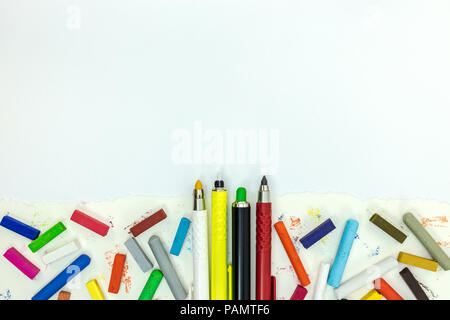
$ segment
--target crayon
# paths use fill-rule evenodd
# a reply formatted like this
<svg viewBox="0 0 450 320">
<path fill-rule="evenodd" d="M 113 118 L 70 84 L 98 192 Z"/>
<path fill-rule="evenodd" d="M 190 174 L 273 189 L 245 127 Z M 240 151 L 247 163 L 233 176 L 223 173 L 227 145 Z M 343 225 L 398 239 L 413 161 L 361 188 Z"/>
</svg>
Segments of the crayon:
<svg viewBox="0 0 450 320">
<path fill-rule="evenodd" d="M 372 217 L 368 220 L 371 222 L 375 225 L 393 238 L 400 243 L 403 243 L 407 237 L 407 235 L 405 234 L 386 220 L 376 213 L 372 215 Z"/>
<path fill-rule="evenodd" d="M 60 259 L 77 251 L 80 249 L 80 245 L 78 241 L 74 240 L 52 251 L 47 253 L 42 257 L 42 261 L 46 264 L 49 264 Z"/>
<path fill-rule="evenodd" d="M 291 300 L 304 300 L 304 299 L 307 294 L 308 290 L 300 285 L 297 285 L 297 286 L 292 295 L 290 299 Z"/>
<path fill-rule="evenodd" d="M 388 300 L 404 300 L 384 279 L 380 278 L 374 281 L 375 289 L 383 296 Z"/>
<path fill-rule="evenodd" d="M 336 297 L 339 300 L 346 297 L 353 292 L 369 284 L 374 288 L 374 281 L 393 269 L 397 268 L 398 264 L 398 261 L 392 257 L 389 257 L 369 267 L 365 270 L 342 283 L 339 287 L 334 290 Z"/>
<path fill-rule="evenodd" d="M 403 221 L 427 250 L 433 259 L 439 263 L 444 270 L 450 270 L 450 259 L 444 251 L 436 242 L 412 213 L 405 213 L 403 216 Z"/>
<path fill-rule="evenodd" d="M 363 296 L 360 300 L 381 300 L 383 297 L 377 290 L 373 289 L 367 293 L 367 294 Z"/>
<path fill-rule="evenodd" d="M 62 222 L 58 222 L 58 223 L 41 235 L 36 239 L 28 245 L 28 246 L 33 253 L 35 253 L 36 252 L 47 244 L 64 231 L 67 230 L 65 226 Z"/>
<path fill-rule="evenodd" d="M 429 259 L 424 258 L 410 254 L 403 252 L 399 252 L 399 254 L 397 260 L 401 263 L 406 264 L 417 267 L 435 272 L 437 270 L 438 264 L 437 262 Z"/>
<path fill-rule="evenodd" d="M 57 292 L 61 289 L 71 280 L 89 265 L 91 260 L 88 255 L 82 254 L 45 286 L 37 293 L 32 297 L 32 300 L 47 300 L 53 296 Z"/>
<path fill-rule="evenodd" d="M 86 286 L 93 300 L 105 300 L 104 296 L 99 285 L 96 279 L 95 279 L 88 281 L 86 284 Z"/>
<path fill-rule="evenodd" d="M 39 230 L 28 225 L 7 215 L 2 218 L 0 225 L 10 230 L 27 238 L 31 240 L 34 240 L 39 236 L 40 232 Z"/>
<path fill-rule="evenodd" d="M 321 262 L 320 264 L 319 271 L 316 282 L 315 289 L 313 297 L 314 300 L 323 300 L 326 289 L 329 270 L 330 268 L 330 263 L 325 262 Z"/>
<path fill-rule="evenodd" d="M 126 247 L 140 268 L 144 273 L 152 269 L 153 268 L 153 264 L 152 263 L 147 256 L 140 246 L 135 238 L 131 237 L 124 243 Z"/>
<path fill-rule="evenodd" d="M 283 221 L 280 221 L 276 223 L 275 222 L 274 226 L 288 256 L 294 269 L 299 280 L 301 285 L 304 287 L 308 286 L 310 284 L 310 280 L 295 248 Z"/>
<path fill-rule="evenodd" d="M 174 268 L 166 251 L 163 246 L 159 236 L 153 235 L 148 242 L 151 249 L 168 285 L 173 295 L 176 300 L 183 300 L 187 297 L 187 293 L 182 284 Z"/>
<path fill-rule="evenodd" d="M 329 233 L 335 229 L 335 226 L 330 218 L 329 218 L 322 223 L 303 237 L 299 240 L 305 249 L 307 249 L 317 242 L 319 241 Z"/>
<path fill-rule="evenodd" d="M 58 296 L 57 300 L 70 300 L 71 294 L 70 292 L 65 291 L 61 290 L 58 294 Z"/>
<path fill-rule="evenodd" d="M 170 254 L 177 256 L 179 256 L 181 249 L 187 235 L 188 231 L 191 221 L 187 218 L 183 217 L 181 219 L 174 239 L 170 250 Z"/>
<path fill-rule="evenodd" d="M 154 270 L 153 270 L 148 279 L 138 299 L 139 300 L 152 300 L 155 293 L 163 277 L 163 275 L 161 271 L 157 269 L 156 269 Z"/>
<path fill-rule="evenodd" d="M 126 255 L 124 254 L 117 253 L 114 258 L 110 280 L 108 290 L 108 292 L 117 294 L 120 288 L 124 266 L 125 266 Z"/>
<path fill-rule="evenodd" d="M 78 210 L 75 210 L 72 215 L 70 219 L 71 220 L 80 225 L 104 237 L 108 234 L 109 226 L 102 222 Z"/>
<path fill-rule="evenodd" d="M 407 267 L 406 267 L 399 273 L 417 300 L 429 300 L 428 296 L 426 294 L 423 290 L 421 286 Z"/>
<path fill-rule="evenodd" d="M 329 274 L 328 281 L 328 285 L 332 286 L 336 288 L 339 287 L 345 268 L 356 234 L 359 224 L 356 220 L 348 219 L 339 245 L 338 250 Z"/>
<path fill-rule="evenodd" d="M 163 220 L 167 217 L 166 213 L 162 208 L 155 213 L 150 216 L 137 224 L 130 229 L 130 231 L 134 237 L 136 237 L 147 230 Z"/>
<path fill-rule="evenodd" d="M 39 272 L 41 270 L 37 267 L 27 259 L 19 252 L 13 247 L 11 247 L 5 252 L 3 256 L 9 261 L 18 269 L 30 279 L 34 279 Z"/>
</svg>

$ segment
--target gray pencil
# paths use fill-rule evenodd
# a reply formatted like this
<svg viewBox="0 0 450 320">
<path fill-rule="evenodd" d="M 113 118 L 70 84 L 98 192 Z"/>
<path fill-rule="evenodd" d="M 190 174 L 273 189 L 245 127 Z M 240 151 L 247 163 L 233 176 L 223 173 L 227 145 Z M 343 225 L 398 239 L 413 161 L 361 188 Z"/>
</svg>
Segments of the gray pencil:
<svg viewBox="0 0 450 320">
<path fill-rule="evenodd" d="M 166 250 L 164 248 L 159 237 L 154 234 L 148 241 L 150 247 L 162 273 L 167 282 L 172 293 L 176 300 L 183 300 L 187 298 L 187 293 L 182 284 L 170 260 Z"/>
</svg>

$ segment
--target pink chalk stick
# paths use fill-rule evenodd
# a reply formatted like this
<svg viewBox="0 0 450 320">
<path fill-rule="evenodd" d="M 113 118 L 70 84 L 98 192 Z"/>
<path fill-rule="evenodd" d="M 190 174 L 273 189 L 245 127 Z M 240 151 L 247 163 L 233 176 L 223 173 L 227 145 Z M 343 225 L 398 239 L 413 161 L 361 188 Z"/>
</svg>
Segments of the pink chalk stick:
<svg viewBox="0 0 450 320">
<path fill-rule="evenodd" d="M 102 236 L 106 236 L 108 232 L 109 228 L 109 226 L 90 216 L 78 210 L 75 210 L 71 216 L 71 220 L 98 234 Z"/>
<path fill-rule="evenodd" d="M 28 277 L 31 279 L 34 279 L 36 275 L 40 272 L 40 269 L 33 264 L 27 259 L 19 252 L 13 247 L 12 247 L 5 252 L 3 256 L 8 260 L 23 273 Z"/>
<path fill-rule="evenodd" d="M 299 285 L 298 284 L 295 290 L 290 299 L 291 300 L 304 300 L 305 297 L 308 291 L 307 290 L 307 289 Z"/>
</svg>

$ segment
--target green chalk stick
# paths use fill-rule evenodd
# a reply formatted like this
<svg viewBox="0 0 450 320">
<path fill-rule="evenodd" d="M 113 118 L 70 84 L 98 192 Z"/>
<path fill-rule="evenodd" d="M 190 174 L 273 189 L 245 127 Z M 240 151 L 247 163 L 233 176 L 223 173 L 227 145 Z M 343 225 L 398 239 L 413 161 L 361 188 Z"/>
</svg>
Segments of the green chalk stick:
<svg viewBox="0 0 450 320">
<path fill-rule="evenodd" d="M 145 285 L 138 299 L 139 300 L 152 300 L 153 297 L 163 277 L 163 275 L 161 271 L 157 269 L 155 269 L 150 275 L 150 276 Z"/>
<path fill-rule="evenodd" d="M 403 215 L 403 221 L 423 245 L 427 250 L 434 260 L 438 262 L 444 270 L 450 270 L 450 259 L 444 251 L 436 242 L 426 230 L 413 214 L 408 212 Z"/>
<path fill-rule="evenodd" d="M 37 251 L 43 247 L 64 231 L 66 230 L 66 228 L 62 222 L 58 222 L 58 223 L 44 233 L 39 236 L 38 238 L 31 242 L 28 246 L 33 253 L 37 252 Z"/>
<path fill-rule="evenodd" d="M 386 233 L 396 240 L 402 244 L 407 237 L 403 232 L 402 232 L 386 220 L 376 213 L 372 215 L 372 216 L 369 220 L 378 227 Z"/>
</svg>

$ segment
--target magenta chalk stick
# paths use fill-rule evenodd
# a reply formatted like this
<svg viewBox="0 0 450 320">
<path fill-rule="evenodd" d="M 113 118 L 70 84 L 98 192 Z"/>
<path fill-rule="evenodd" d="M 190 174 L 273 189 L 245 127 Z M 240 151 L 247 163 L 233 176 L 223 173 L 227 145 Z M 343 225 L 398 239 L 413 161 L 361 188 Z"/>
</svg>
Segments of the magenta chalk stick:
<svg viewBox="0 0 450 320">
<path fill-rule="evenodd" d="M 38 273 L 39 273 L 40 269 L 33 264 L 14 248 L 12 247 L 5 252 L 3 256 L 8 260 L 17 268 L 29 278 L 33 280 Z"/>
<path fill-rule="evenodd" d="M 295 290 L 290 299 L 291 300 L 304 300 L 305 297 L 307 293 L 308 292 L 306 288 L 302 287 L 301 285 L 297 285 L 296 289 Z"/>
</svg>

